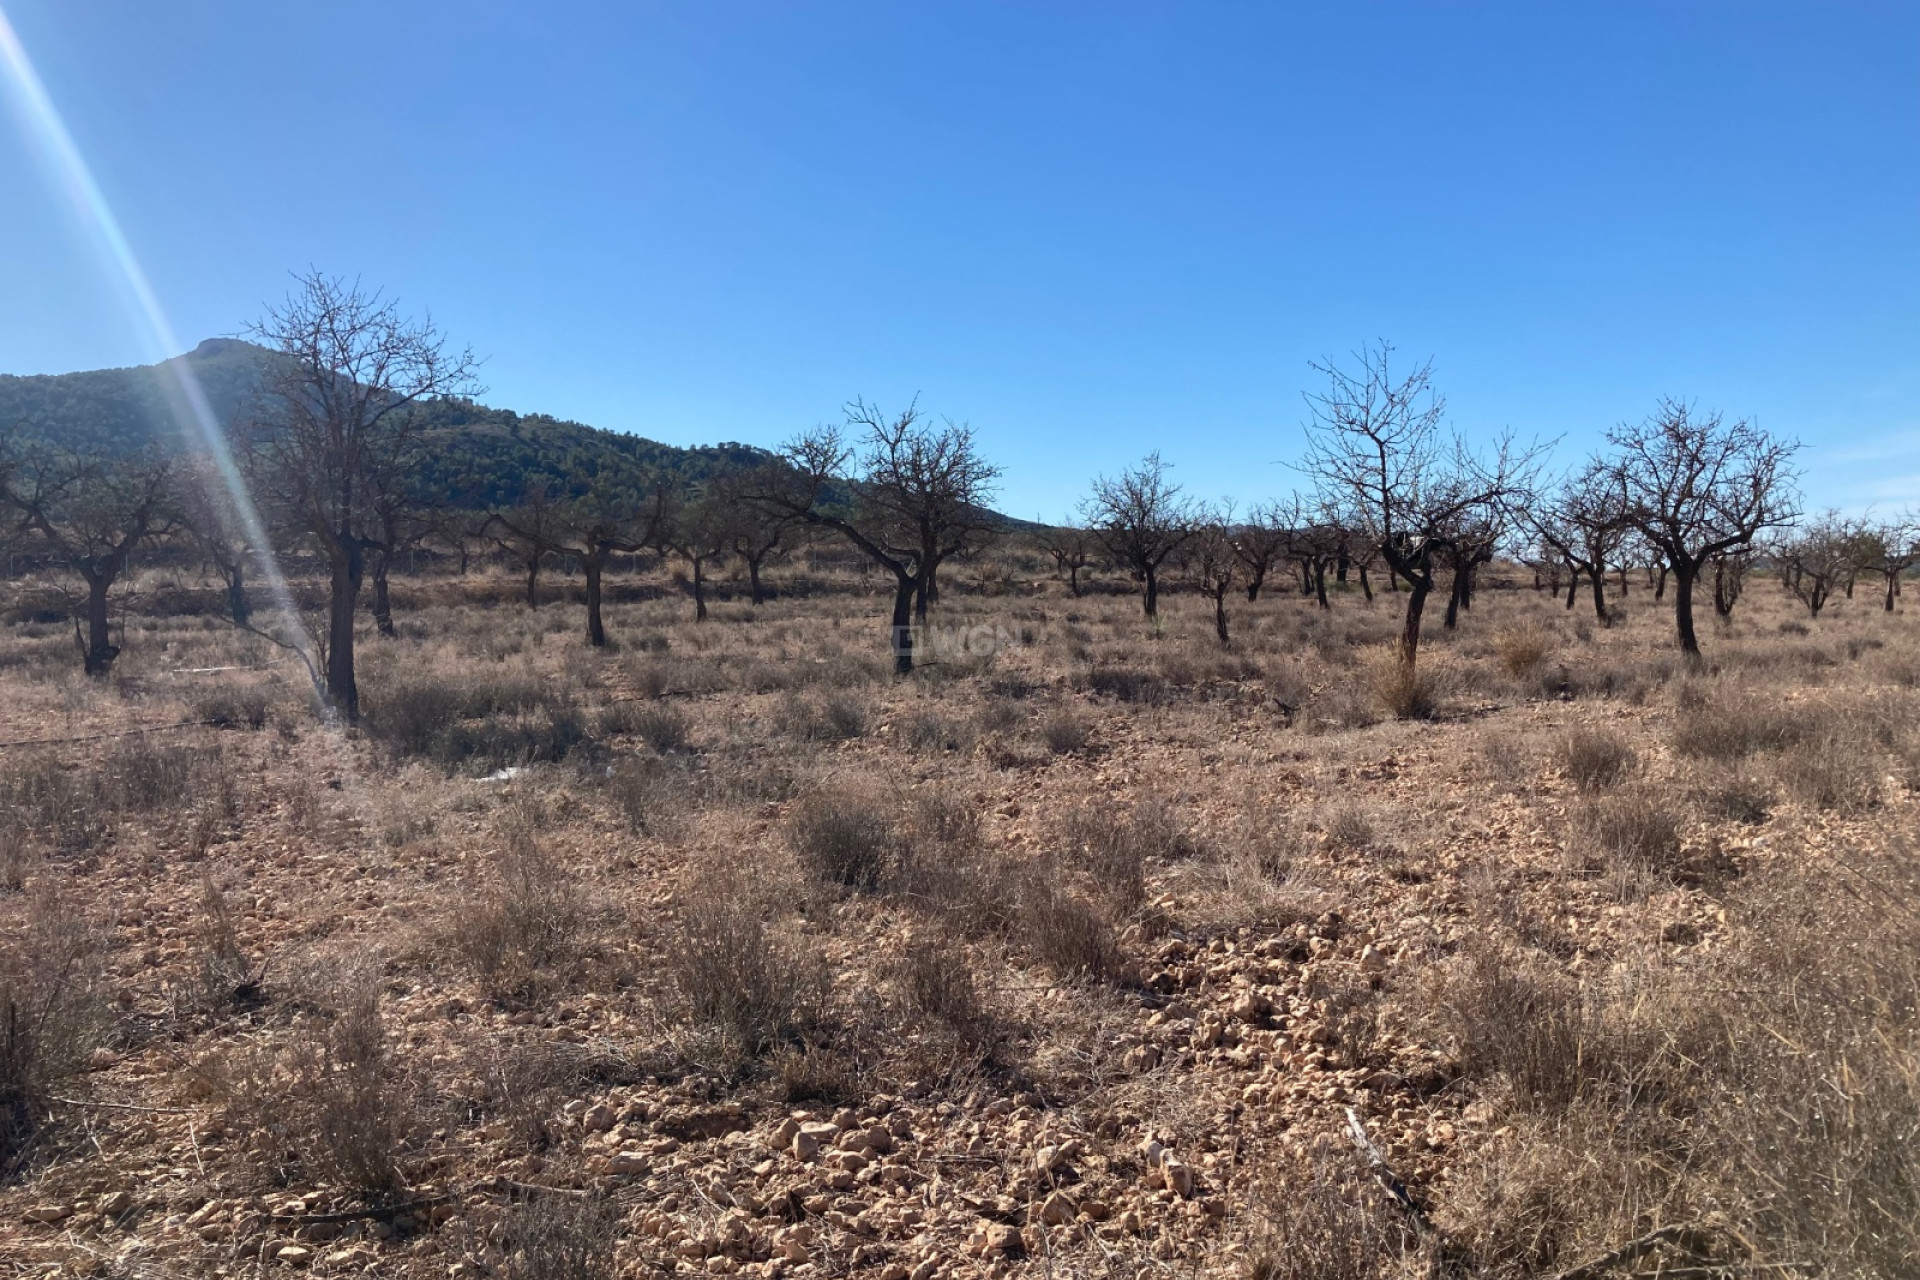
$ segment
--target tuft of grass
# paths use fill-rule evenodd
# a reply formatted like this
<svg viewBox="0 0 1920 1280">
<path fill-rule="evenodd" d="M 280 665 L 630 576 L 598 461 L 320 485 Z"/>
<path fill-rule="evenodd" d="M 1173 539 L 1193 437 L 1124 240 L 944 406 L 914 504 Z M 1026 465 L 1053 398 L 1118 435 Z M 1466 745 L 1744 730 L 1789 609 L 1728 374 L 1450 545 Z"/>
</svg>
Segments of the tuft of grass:
<svg viewBox="0 0 1920 1280">
<path fill-rule="evenodd" d="M 1589 793 L 1606 790 L 1619 783 L 1637 768 L 1638 758 L 1630 744 L 1618 733 L 1604 729 L 1576 728 L 1561 739 L 1558 748 L 1559 761 L 1568 778 L 1578 790 Z"/>
<path fill-rule="evenodd" d="M 24 926 L 0 933 L 0 1169 L 16 1169 L 46 1124 L 50 1099 L 84 1074 L 91 1053 L 104 1043 L 111 1026 L 100 984 L 98 940 L 74 905 L 37 890 L 29 903 Z"/>
<path fill-rule="evenodd" d="M 856 890 L 879 889 L 895 865 L 899 834 L 895 808 L 871 789 L 844 785 L 825 788 L 805 796 L 794 805 L 786 820 L 787 837 L 802 867 L 826 882 Z"/>
<path fill-rule="evenodd" d="M 781 1046 L 804 1046 L 825 1026 L 831 977 L 820 955 L 774 923 L 777 908 L 765 892 L 736 869 L 708 868 L 695 875 L 684 892 L 677 934 L 669 951 L 669 974 L 690 1018 L 719 1032 L 726 1050 L 753 1057 Z"/>
<path fill-rule="evenodd" d="M 1555 639 L 1552 633 L 1535 621 L 1529 621 L 1495 631 L 1492 643 L 1494 652 L 1502 668 L 1510 676 L 1524 678 L 1539 670 L 1555 650 Z"/>
<path fill-rule="evenodd" d="M 1400 720 L 1431 719 L 1437 714 L 1439 700 L 1437 687 L 1429 672 L 1407 659 L 1397 644 L 1377 649 L 1366 655 L 1362 662 L 1363 684 L 1370 697 L 1386 714 Z"/>
</svg>

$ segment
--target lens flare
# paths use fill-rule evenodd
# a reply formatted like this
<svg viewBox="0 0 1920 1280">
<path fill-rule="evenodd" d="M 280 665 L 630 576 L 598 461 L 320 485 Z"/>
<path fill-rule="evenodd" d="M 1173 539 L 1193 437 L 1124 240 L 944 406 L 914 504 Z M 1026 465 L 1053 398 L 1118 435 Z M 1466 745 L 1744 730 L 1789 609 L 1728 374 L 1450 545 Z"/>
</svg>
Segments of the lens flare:
<svg viewBox="0 0 1920 1280">
<path fill-rule="evenodd" d="M 42 149 L 55 180 L 69 199 L 153 360 L 162 370 L 162 386 L 188 450 L 210 458 L 218 485 L 209 484 L 209 501 L 226 525 L 225 533 L 240 538 L 259 558 L 274 605 L 284 619 L 285 643 L 297 651 L 317 682 L 317 648 L 302 622 L 245 480 L 236 464 L 226 436 L 158 300 L 111 207 L 99 187 L 19 39 L 4 7 L 0 7 L 0 65 L 5 67 L 4 81 L 28 135 Z"/>
</svg>

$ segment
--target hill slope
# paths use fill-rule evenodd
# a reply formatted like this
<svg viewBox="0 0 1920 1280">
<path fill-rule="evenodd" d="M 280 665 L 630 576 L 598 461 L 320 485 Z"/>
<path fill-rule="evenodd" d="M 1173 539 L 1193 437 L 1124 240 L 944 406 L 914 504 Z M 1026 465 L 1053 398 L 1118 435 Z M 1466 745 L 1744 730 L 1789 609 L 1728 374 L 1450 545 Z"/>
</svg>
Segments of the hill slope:
<svg viewBox="0 0 1920 1280">
<path fill-rule="evenodd" d="M 540 414 L 524 415 L 467 401 L 443 401 L 421 406 L 431 461 L 427 483 L 466 506 L 483 507 L 514 502 L 536 480 L 561 481 L 565 476 L 598 473 L 609 463 L 636 463 L 691 483 L 703 479 L 723 463 L 747 464 L 769 458 L 767 451 L 739 444 L 683 448 Z M 187 449 L 169 400 L 171 381 L 162 365 L 151 365 L 53 375 L 0 376 L 0 428 L 75 450 L 127 453 L 152 446 L 169 452 Z M 246 421 L 262 402 L 259 392 L 276 354 L 256 345 L 232 339 L 209 339 L 182 357 L 198 379 L 223 427 Z"/>
</svg>

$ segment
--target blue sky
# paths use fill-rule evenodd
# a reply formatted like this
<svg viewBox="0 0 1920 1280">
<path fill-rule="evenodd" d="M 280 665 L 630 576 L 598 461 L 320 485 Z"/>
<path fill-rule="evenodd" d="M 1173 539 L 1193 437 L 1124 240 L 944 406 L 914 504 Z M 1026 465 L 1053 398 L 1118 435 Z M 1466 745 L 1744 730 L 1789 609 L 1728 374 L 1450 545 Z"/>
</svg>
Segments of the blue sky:
<svg viewBox="0 0 1920 1280">
<path fill-rule="evenodd" d="M 1563 437 L 1568 460 L 1664 394 L 1687 396 L 1800 438 L 1814 505 L 1920 504 L 1920 5 L 1653 4 L 775 3 L 359 2 L 295 5 L 199 0 L 1 0 L 184 340 L 236 332 L 308 264 L 382 285 L 487 357 L 487 401 L 685 443 L 726 439 L 773 444 L 858 395 L 968 420 L 1006 471 L 1001 506 L 1017 515 L 1064 515 L 1092 478 L 1159 448 L 1194 493 L 1254 500 L 1294 488 L 1308 362 L 1384 336 L 1409 355 L 1431 355 L 1461 430 Z M 0 372 L 49 372 L 143 361 L 146 345 L 25 131 L 0 122 Z"/>
</svg>

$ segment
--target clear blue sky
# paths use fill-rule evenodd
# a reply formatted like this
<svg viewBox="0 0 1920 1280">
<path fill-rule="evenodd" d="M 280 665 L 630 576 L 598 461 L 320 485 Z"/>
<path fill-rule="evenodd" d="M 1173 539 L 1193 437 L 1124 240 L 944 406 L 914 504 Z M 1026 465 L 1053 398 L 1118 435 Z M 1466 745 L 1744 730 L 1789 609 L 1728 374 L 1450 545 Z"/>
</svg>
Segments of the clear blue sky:
<svg viewBox="0 0 1920 1280">
<path fill-rule="evenodd" d="M 1308 360 L 1382 337 L 1433 358 L 1459 427 L 1566 437 L 1569 455 L 1664 394 L 1685 395 L 1803 439 L 1814 503 L 1920 503 L 1920 5 L 1815 3 L 1216 4 L 1210 3 L 608 3 L 1 0 L 185 340 L 235 332 L 307 264 L 381 284 L 486 356 L 487 400 L 683 443 L 729 439 L 772 444 L 857 395 L 968 419 L 1006 473 L 1001 506 L 1019 515 L 1062 515 L 1093 476 L 1160 448 L 1195 493 L 1254 499 L 1292 488 Z M 143 342 L 23 131 L 0 122 L 0 372 L 45 372 L 139 362 Z"/>
</svg>

